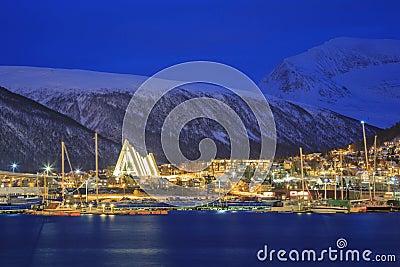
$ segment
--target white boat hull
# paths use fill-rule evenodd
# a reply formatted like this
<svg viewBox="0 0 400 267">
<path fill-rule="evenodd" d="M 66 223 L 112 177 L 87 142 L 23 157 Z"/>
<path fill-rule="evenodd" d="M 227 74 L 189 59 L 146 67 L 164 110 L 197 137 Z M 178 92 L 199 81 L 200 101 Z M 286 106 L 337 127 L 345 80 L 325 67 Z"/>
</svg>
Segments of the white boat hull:
<svg viewBox="0 0 400 267">
<path fill-rule="evenodd" d="M 329 214 L 343 213 L 347 214 L 349 212 L 347 208 L 337 207 L 314 207 L 310 209 L 312 213 Z"/>
</svg>

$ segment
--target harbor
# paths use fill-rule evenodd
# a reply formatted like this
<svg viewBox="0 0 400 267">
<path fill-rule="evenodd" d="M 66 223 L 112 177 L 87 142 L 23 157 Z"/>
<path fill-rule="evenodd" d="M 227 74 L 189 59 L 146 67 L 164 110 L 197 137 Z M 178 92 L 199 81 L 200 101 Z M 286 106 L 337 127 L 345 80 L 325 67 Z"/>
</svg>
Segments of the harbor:
<svg viewBox="0 0 400 267">
<path fill-rule="evenodd" d="M 97 153 L 95 159 L 95 170 L 86 172 L 73 168 L 68 153 L 66 144 L 61 141 L 61 173 L 56 173 L 51 165 L 44 166 L 42 172 L 34 174 L 16 172 L 18 165 L 14 163 L 10 165 L 11 171 L 0 172 L 0 213 L 21 213 L 33 215 L 56 216 L 78 216 L 86 214 L 139 215 L 167 215 L 170 210 L 204 210 L 307 213 L 307 212 L 328 214 L 343 213 L 386 212 L 396 212 L 400 211 L 399 168 L 392 159 L 400 156 L 400 139 L 395 139 L 377 148 L 375 136 L 375 144 L 368 150 L 364 139 L 364 155 L 359 151 L 354 151 L 350 147 L 346 150 L 332 150 L 324 156 L 317 153 L 304 155 L 301 147 L 298 156 L 272 162 L 264 160 L 215 160 L 203 163 L 206 167 L 199 172 L 188 173 L 182 172 L 170 165 L 157 166 L 153 154 L 141 157 L 129 143 L 125 141 L 115 168 L 99 171 Z M 172 185 L 184 189 L 199 189 L 200 195 L 186 196 L 178 191 L 169 191 Z M 152 188 L 167 192 L 163 197 L 154 197 L 141 187 Z M 231 181 L 241 172 L 242 176 L 236 184 Z M 251 187 L 252 182 L 261 180 L 255 189 Z M 69 171 L 66 173 L 65 162 L 68 161 Z M 95 138 L 95 147 L 97 151 L 97 132 Z M 388 155 L 387 150 L 393 151 Z"/>
<path fill-rule="evenodd" d="M 134 197 L 130 198 L 126 195 L 123 196 L 115 194 L 110 199 L 110 195 L 104 196 L 99 196 L 100 200 L 98 204 L 94 200 L 90 202 L 79 202 L 73 199 L 69 199 L 63 204 L 61 200 L 57 201 L 53 200 L 45 205 L 41 197 L 14 197 L 11 199 L 18 199 L 18 203 L 14 201 L 0 204 L 0 214 L 22 214 L 48 216 L 79 216 L 87 214 L 96 215 L 123 215 L 127 216 L 138 215 L 168 215 L 169 212 L 174 211 L 200 210 L 205 211 L 213 211 L 236 212 L 241 211 L 262 213 L 263 212 L 292 213 L 314 213 L 331 214 L 340 213 L 344 214 L 353 213 L 388 212 L 400 212 L 400 201 L 394 199 L 370 201 L 368 199 L 346 200 L 337 200 L 331 199 L 323 200 L 309 200 L 294 198 L 284 200 L 272 199 L 263 199 L 242 201 L 232 196 L 228 196 L 223 199 L 204 205 L 189 207 L 180 207 L 169 205 L 147 197 Z"/>
</svg>

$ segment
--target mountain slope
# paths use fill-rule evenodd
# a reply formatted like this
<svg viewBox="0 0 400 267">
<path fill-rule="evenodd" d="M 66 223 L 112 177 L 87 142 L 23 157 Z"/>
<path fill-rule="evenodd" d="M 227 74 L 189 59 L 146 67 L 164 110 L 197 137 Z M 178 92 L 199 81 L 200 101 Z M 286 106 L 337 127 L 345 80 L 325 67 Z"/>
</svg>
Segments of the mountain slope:
<svg viewBox="0 0 400 267">
<path fill-rule="evenodd" d="M 395 139 L 399 140 L 400 138 L 400 122 L 397 122 L 396 124 L 391 127 L 378 132 L 377 137 L 377 147 L 382 146 L 384 142 L 391 141 Z M 357 142 L 350 144 L 351 148 L 355 151 L 360 151 L 364 149 L 364 144 L 362 141 L 358 142 Z M 367 146 L 374 146 L 374 136 L 369 136 L 367 139 Z"/>
<path fill-rule="evenodd" d="M 93 139 L 94 133 L 70 118 L 43 106 L 31 100 L 19 95 L 12 93 L 4 88 L 0 87 L 0 110 L 1 116 L 0 121 L 1 125 L 0 130 L 0 169 L 7 170 L 11 162 L 17 162 L 20 166 L 19 171 L 34 171 L 39 170 L 46 163 L 52 163 L 56 167 L 60 167 L 61 145 L 60 143 L 63 139 L 66 144 L 73 167 L 77 168 L 94 169 L 94 143 Z M 115 163 L 119 147 L 114 143 L 100 136 L 99 141 L 99 163 L 102 168 Z"/>
<path fill-rule="evenodd" d="M 260 86 L 266 94 L 272 95 L 282 99 L 298 102 L 329 109 L 344 115 L 361 120 L 365 120 L 369 123 L 381 127 L 388 127 L 394 124 L 400 115 L 400 66 L 400 40 L 375 40 L 348 38 L 336 38 L 296 56 L 286 58 L 261 82 Z"/>
<path fill-rule="evenodd" d="M 25 96 L 38 102 L 50 108 L 68 116 L 90 129 L 94 130 L 116 142 L 121 142 L 121 126 L 126 107 L 133 93 L 146 78 L 142 76 L 98 72 L 83 70 L 75 70 L 14 66 L 0 66 L 0 85 L 18 94 Z M 117 127 L 112 120 L 118 121 Z M 99 107 L 103 107 L 99 114 L 98 112 Z M 110 114 L 112 118 L 107 118 Z"/>
<path fill-rule="evenodd" d="M 56 80 L 60 77 L 66 77 L 62 73 L 69 70 L 21 67 L 14 67 L 10 69 L 0 66 L 0 84 L 8 84 L 12 90 L 35 100 L 74 119 L 92 130 L 97 130 L 104 136 L 117 142 L 121 143 L 121 131 L 125 110 L 133 93 L 123 85 L 119 86 L 118 83 L 104 82 L 108 87 L 100 85 L 95 81 L 92 85 L 86 75 L 92 76 L 93 72 L 76 71 L 74 75 L 68 77 L 77 84 L 83 79 L 82 87 L 70 88 L 71 81 Z M 327 150 L 331 148 L 347 144 L 362 138 L 360 122 L 326 109 L 313 107 L 308 105 L 300 105 L 268 96 L 269 102 L 275 118 L 278 138 L 277 156 L 297 153 L 299 145 L 303 147 L 306 152 Z M 239 97 L 225 90 L 198 87 L 196 91 L 191 86 L 175 90 L 160 101 L 149 123 L 152 127 L 147 131 L 150 151 L 154 153 L 158 162 L 163 162 L 165 158 L 161 150 L 159 134 L 163 120 L 171 109 L 186 100 L 200 96 L 209 96 L 220 100 L 232 107 L 243 120 L 248 129 L 252 151 L 252 156 L 256 157 L 259 150 L 260 133 L 252 113 Z M 209 121 L 201 120 L 190 123 L 181 134 L 181 146 L 185 149 L 188 156 L 195 158 L 198 154 L 198 143 L 201 138 L 208 137 L 214 139 L 219 149 L 218 157 L 229 157 L 229 142 L 222 128 Z M 373 134 L 377 129 L 373 127 L 367 126 L 367 134 Z M 119 74 L 105 74 L 106 78 L 96 77 L 100 80 L 105 80 Z M 205 110 L 213 110 L 208 106 L 196 107 Z M 135 80 L 138 76 L 133 76 L 130 80 Z M 53 84 L 57 84 L 56 88 L 52 88 Z M 101 77 L 104 73 L 98 73 Z M 61 86 L 64 81 L 65 87 Z M 254 99 L 255 103 L 260 100 Z M 53 76 L 54 72 L 59 74 Z M 23 80 L 23 88 L 21 84 Z"/>
</svg>

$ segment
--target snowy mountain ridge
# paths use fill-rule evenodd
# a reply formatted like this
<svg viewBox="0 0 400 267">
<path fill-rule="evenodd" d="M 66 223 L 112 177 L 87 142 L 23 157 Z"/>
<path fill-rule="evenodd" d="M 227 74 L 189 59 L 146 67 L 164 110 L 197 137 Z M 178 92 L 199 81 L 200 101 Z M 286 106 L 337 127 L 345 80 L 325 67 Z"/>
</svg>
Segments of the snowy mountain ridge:
<svg viewBox="0 0 400 267">
<path fill-rule="evenodd" d="M 361 120 L 365 120 L 374 125 L 381 127 L 388 127 L 398 120 L 400 113 L 400 108 L 398 104 L 400 100 L 400 40 L 382 40 L 347 38 L 337 38 L 326 42 L 322 45 L 312 48 L 301 54 L 284 59 L 273 71 L 262 80 L 260 86 L 265 94 L 269 94 L 285 100 L 308 104 L 329 109 L 344 115 Z"/>
<path fill-rule="evenodd" d="M 89 92 L 90 91 L 99 91 L 107 92 L 107 90 L 129 92 L 134 91 L 147 77 L 129 74 L 122 74 L 73 69 L 64 69 L 24 66 L 0 66 L 0 80 L 2 85 L 6 88 L 18 88 L 19 92 L 24 93 L 33 93 L 33 89 L 42 91 L 50 88 L 52 93 L 59 92 L 63 92 L 67 89 L 78 93 L 81 91 Z"/>
<path fill-rule="evenodd" d="M 78 80 L 88 81 L 92 78 L 82 77 L 87 74 L 93 78 L 94 73 L 84 71 L 68 72 L 70 71 L 23 67 L 0 67 L 0 84 L 5 86 L 12 91 L 34 100 L 73 119 L 93 131 L 97 131 L 105 137 L 120 144 L 121 138 L 122 125 L 126 109 L 134 91 L 134 84 L 129 91 L 126 83 L 120 86 L 113 82 L 100 83 L 103 79 L 113 78 L 114 74 L 96 73 L 97 82 L 93 84 L 86 82 L 79 83 Z M 323 151 L 335 147 L 348 144 L 361 138 L 360 126 L 357 121 L 326 109 L 308 105 L 292 103 L 272 96 L 267 96 L 275 119 L 277 131 L 277 155 L 284 155 L 297 153 L 299 145 L 303 147 L 306 152 Z M 252 149 L 252 156 L 256 158 L 260 143 L 260 133 L 251 111 L 240 97 L 227 90 L 211 85 L 205 86 L 197 85 L 185 86 L 168 93 L 155 108 L 155 112 L 148 122 L 150 127 L 147 131 L 150 149 L 155 155 L 158 162 L 163 162 L 165 159 L 162 152 L 159 137 L 163 120 L 170 110 L 186 100 L 201 96 L 211 97 L 221 100 L 235 110 L 246 125 Z M 203 138 L 208 137 L 214 139 L 218 148 L 217 156 L 223 158 L 229 157 L 229 141 L 227 135 L 220 126 L 205 120 L 197 120 L 185 127 L 182 133 L 182 145 L 186 150 L 189 157 L 197 156 L 198 150 L 198 142 Z M 205 113 L 214 109 L 210 106 L 198 106 L 194 108 L 204 109 Z M 65 77 L 74 80 L 75 86 L 71 88 L 72 83 L 68 81 L 63 85 Z M 376 132 L 376 128 L 368 126 L 367 133 L 372 134 Z M 134 76 L 131 80 L 137 82 L 141 79 Z M 17 71 L 21 68 L 25 71 Z M 55 73 L 55 77 L 50 77 Z"/>
</svg>

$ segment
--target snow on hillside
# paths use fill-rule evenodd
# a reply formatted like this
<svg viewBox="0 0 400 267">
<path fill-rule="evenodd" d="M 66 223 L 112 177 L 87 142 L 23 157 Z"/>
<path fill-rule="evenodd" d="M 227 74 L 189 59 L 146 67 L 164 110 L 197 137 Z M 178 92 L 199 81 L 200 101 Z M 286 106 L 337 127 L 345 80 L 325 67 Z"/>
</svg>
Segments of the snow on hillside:
<svg viewBox="0 0 400 267">
<path fill-rule="evenodd" d="M 23 67 L 0 67 L 0 84 L 14 92 L 30 98 L 54 110 L 66 115 L 90 129 L 95 130 L 107 138 L 120 143 L 123 118 L 135 86 L 128 87 L 130 81 L 137 82 L 143 77 L 81 71 L 60 70 Z M 268 96 L 269 102 L 275 118 L 278 138 L 277 154 L 282 155 L 297 153 L 299 145 L 309 152 L 325 150 L 359 140 L 361 136 L 360 124 L 354 120 L 329 110 L 302 104 L 300 105 Z M 184 101 L 201 96 L 205 96 L 219 99 L 234 109 L 243 120 L 247 128 L 253 150 L 252 155 L 256 157 L 260 144 L 260 136 L 259 129 L 250 110 L 239 97 L 231 92 L 215 86 L 209 86 L 195 85 L 177 89 L 165 96 L 155 108 L 155 115 L 150 118 L 148 125 L 150 125 L 149 134 L 151 151 L 155 153 L 157 159 L 163 161 L 163 155 L 159 138 L 162 123 L 169 111 Z M 196 156 L 198 152 L 198 143 L 202 138 L 207 137 L 214 139 L 219 149 L 218 157 L 229 157 L 229 143 L 225 132 L 217 125 L 201 120 L 188 125 L 181 135 L 183 147 L 185 147 L 188 155 Z M 193 108 L 202 109 L 205 113 L 214 109 L 209 106 L 197 106 Z M 367 134 L 373 134 L 377 129 L 367 125 Z M 259 105 L 256 98 L 254 105 Z M 117 83 L 123 80 L 122 84 Z"/>
<path fill-rule="evenodd" d="M 70 69 L 43 68 L 39 67 L 13 66 L 0 66 L 0 81 L 2 86 L 18 93 L 25 95 L 34 95 L 38 93 L 47 93 L 51 94 L 58 93 L 64 93 L 65 91 L 78 93 L 81 92 L 96 92 L 100 91 L 104 92 L 111 91 L 132 92 L 148 77 L 126 74 L 119 74 L 84 70 Z"/>
<path fill-rule="evenodd" d="M 348 38 L 338 38 L 329 41 L 320 46 L 315 47 L 302 54 L 285 59 L 261 82 L 260 86 L 265 93 L 287 100 L 330 109 L 341 114 L 361 120 L 365 120 L 374 125 L 381 127 L 388 127 L 398 121 L 400 116 L 400 70 L 400 40 L 375 40 Z"/>
<path fill-rule="evenodd" d="M 94 159 L 94 143 L 93 139 L 94 133 L 80 124 L 66 116 L 45 107 L 36 102 L 0 87 L 0 111 L 1 115 L 0 120 L 0 169 L 5 170 L 9 169 L 10 162 L 17 161 L 20 166 L 19 171 L 27 171 L 34 172 L 41 169 L 45 163 L 51 163 L 56 168 L 60 168 L 61 140 L 66 143 L 73 167 L 78 168 L 93 169 L 95 164 Z M 119 146 L 114 142 L 99 136 L 99 162 L 101 169 L 116 163 L 119 150 Z"/>
</svg>

